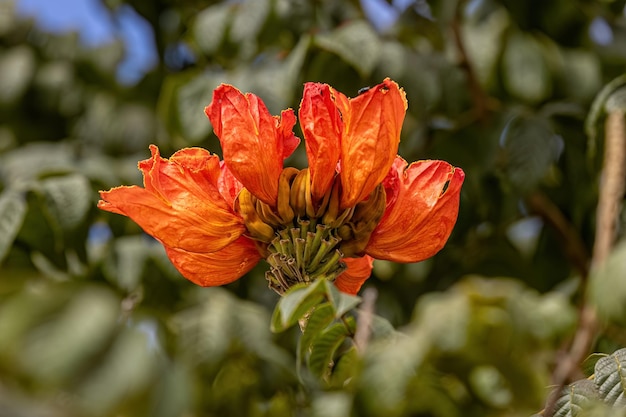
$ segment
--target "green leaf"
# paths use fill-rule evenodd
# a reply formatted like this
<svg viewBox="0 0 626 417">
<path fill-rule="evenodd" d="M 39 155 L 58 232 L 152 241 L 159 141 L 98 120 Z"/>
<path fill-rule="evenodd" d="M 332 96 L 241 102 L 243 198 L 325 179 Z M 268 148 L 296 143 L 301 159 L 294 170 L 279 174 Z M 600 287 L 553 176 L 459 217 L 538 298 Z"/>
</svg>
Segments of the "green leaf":
<svg viewBox="0 0 626 417">
<path fill-rule="evenodd" d="M 510 407 L 513 397 L 510 387 L 502 373 L 494 366 L 488 365 L 480 365 L 473 368 L 469 375 L 469 382 L 472 390 L 481 400 L 495 408 L 501 408 Z"/>
<path fill-rule="evenodd" d="M 272 316 L 271 329 L 274 332 L 282 332 L 295 324 L 325 298 L 325 280 L 319 280 L 309 285 L 303 284 L 292 287 L 278 302 Z"/>
<path fill-rule="evenodd" d="M 100 287 L 89 286 L 75 293 L 59 314 L 51 320 L 30 331 L 25 339 L 25 345 L 19 354 L 19 361 L 22 367 L 30 374 L 42 381 L 56 383 L 75 376 L 88 359 L 92 358 L 106 346 L 119 320 L 119 299 L 110 291 Z"/>
<path fill-rule="evenodd" d="M 407 55 L 410 53 L 408 48 L 400 42 L 393 40 L 383 40 L 380 52 L 378 72 L 379 71 L 383 73 L 395 80 L 401 79 L 409 69 Z"/>
<path fill-rule="evenodd" d="M 298 347 L 298 351 L 300 358 L 304 358 L 307 352 L 309 352 L 313 342 L 319 335 L 333 320 L 335 316 L 333 306 L 329 303 L 324 303 L 315 307 L 307 320 L 303 333 L 299 340 Z"/>
<path fill-rule="evenodd" d="M 512 184 L 517 188 L 524 190 L 532 188 L 545 176 L 547 171 L 557 160 L 564 146 L 562 138 L 554 133 L 548 121 L 540 117 L 533 117 L 513 116 L 504 128 L 500 137 L 500 144 L 503 150 L 501 156 L 505 171 Z"/>
<path fill-rule="evenodd" d="M 613 250 L 604 264 L 592 271 L 589 283 L 589 299 L 595 306 L 598 312 L 599 316 L 606 320 L 621 324 L 626 324 L 626 282 L 623 277 L 626 276 L 626 241 L 621 241 Z"/>
<path fill-rule="evenodd" d="M 327 293 L 329 300 L 333 307 L 335 311 L 335 317 L 340 318 L 349 311 L 356 307 L 361 302 L 361 298 L 357 296 L 344 293 L 339 290 L 333 283 L 327 282 Z"/>
<path fill-rule="evenodd" d="M 606 357 L 608 354 L 598 353 L 593 353 L 586 358 L 582 363 L 581 368 L 584 374 L 589 377 L 593 375 L 595 371 L 595 367 L 598 361 L 602 358 Z"/>
<path fill-rule="evenodd" d="M 155 345 L 155 335 L 151 334 L 154 324 L 147 321 L 124 330 L 116 340 L 113 346 L 102 360 L 99 367 L 92 371 L 81 384 L 77 391 L 81 406 L 90 414 L 103 415 L 112 415 L 111 411 L 124 400 L 145 390 L 154 380 L 159 368 L 157 360 L 159 356 L 158 345 Z"/>
<path fill-rule="evenodd" d="M 28 144 L 7 153 L 0 158 L 0 175 L 5 179 L 7 184 L 18 184 L 35 180 L 46 175 L 71 172 L 74 169 L 73 164 L 72 148 L 66 143 L 48 143 L 42 142 Z"/>
<path fill-rule="evenodd" d="M 470 327 L 472 323 L 472 308 L 471 301 L 467 295 L 459 291 L 441 293 L 433 293 L 423 296 L 416 307 L 416 321 L 418 332 L 422 331 L 427 335 L 429 345 L 437 348 L 443 352 L 452 352 L 461 350 L 466 346 L 470 332 Z"/>
<path fill-rule="evenodd" d="M 220 3 L 209 7 L 201 11 L 197 16 L 193 24 L 192 30 L 195 41 L 202 51 L 206 54 L 212 54 L 218 49 L 224 38 L 231 16 L 233 9 L 232 5 L 227 3 Z"/>
<path fill-rule="evenodd" d="M 134 290 L 141 284 L 141 280 L 149 254 L 148 242 L 143 235 L 136 235 L 134 236 L 124 236 L 115 240 L 113 247 L 113 256 L 107 257 L 104 264 L 103 271 L 106 277 L 120 288 L 129 292 Z"/>
<path fill-rule="evenodd" d="M 386 319 L 380 316 L 374 314 L 372 315 L 371 330 L 371 339 L 383 339 L 391 337 L 397 335 L 396 331 L 392 324 Z M 363 314 L 362 313 L 359 309 L 359 314 Z"/>
<path fill-rule="evenodd" d="M 347 330 L 344 324 L 338 322 L 323 331 L 314 341 L 308 363 L 310 371 L 316 376 L 322 378 L 326 378 L 330 375 L 333 364 L 333 359 L 336 351 L 343 343 L 348 335 Z"/>
<path fill-rule="evenodd" d="M 352 346 L 348 351 L 344 352 L 338 360 L 336 365 L 334 367 L 330 379 L 330 386 L 339 389 L 345 388 L 346 383 L 347 384 L 357 377 L 358 366 L 360 362 L 360 358 L 355 346 Z"/>
<path fill-rule="evenodd" d="M 518 98 L 531 103 L 536 103 L 545 99 L 552 93 L 552 85 L 549 68 L 543 56 L 541 48 L 537 41 L 533 36 L 519 32 L 514 32 L 510 36 L 505 47 L 503 57 L 503 74 L 504 84 L 510 94 Z"/>
<path fill-rule="evenodd" d="M 0 103 L 11 103 L 16 100 L 24 93 L 34 74 L 36 66 L 36 60 L 33 51 L 29 46 L 21 45 L 7 50 L 3 49 L 2 54 L 0 54 L 0 73 L 4 75 L 0 79 Z"/>
<path fill-rule="evenodd" d="M 172 323 L 178 334 L 179 345 L 184 354 L 191 359 L 194 364 L 205 362 L 213 363 L 222 359 L 230 345 L 236 322 L 233 312 L 238 308 L 234 299 L 226 290 L 219 288 L 209 288 L 197 290 L 198 297 L 202 296 L 202 302 L 199 302 L 194 306 L 181 311 L 172 318 Z"/>
<path fill-rule="evenodd" d="M 41 181 L 41 188 L 46 197 L 51 212 L 58 221 L 63 230 L 72 230 L 81 224 L 92 205 L 93 199 L 93 193 L 90 183 L 83 175 L 77 174 L 67 175 L 48 178 Z"/>
<path fill-rule="evenodd" d="M 354 20 L 339 27 L 329 34 L 318 35 L 315 39 L 315 43 L 320 47 L 334 53 L 356 69 L 362 77 L 366 77 L 370 75 L 379 61 L 381 46 L 380 39 L 368 22 L 361 20 Z"/>
<path fill-rule="evenodd" d="M 602 73 L 601 64 L 597 54 L 591 51 L 580 49 L 563 49 L 561 53 L 563 61 L 563 66 L 560 72 L 561 81 L 568 94 L 577 99 L 586 102 L 594 96 L 602 85 Z"/>
<path fill-rule="evenodd" d="M 268 362 L 279 366 L 288 373 L 293 373 L 293 356 L 289 354 L 274 344 L 272 334 L 269 330 L 268 325 L 270 321 L 270 317 L 266 309 L 258 304 L 233 298 L 235 306 L 233 309 L 234 318 L 233 331 L 233 336 L 243 344 L 249 351 L 254 353 L 260 358 Z"/>
<path fill-rule="evenodd" d="M 594 382 L 586 379 L 575 382 L 564 388 L 555 405 L 553 417 L 569 417 L 582 416 L 581 412 L 597 398 L 597 391 Z"/>
<path fill-rule="evenodd" d="M 601 116 L 603 116 L 606 111 L 606 106 L 607 102 L 613 93 L 626 85 L 626 74 L 622 74 L 609 82 L 602 89 L 595 97 L 585 121 L 585 132 L 588 137 L 588 150 L 590 157 L 594 157 L 597 147 L 597 140 L 598 126 Z"/>
<path fill-rule="evenodd" d="M 211 130 L 211 125 L 202 110 L 211 102 L 214 88 L 218 86 L 218 81 L 206 73 L 204 73 L 193 78 L 188 82 L 181 86 L 176 92 L 177 96 L 176 105 L 178 118 L 183 135 L 190 141 L 194 143 L 199 141 L 207 136 Z"/>
<path fill-rule="evenodd" d="M 488 85 L 493 77 L 499 57 L 502 52 L 502 45 L 504 41 L 503 35 L 505 31 L 510 25 L 510 20 L 509 16 L 503 8 L 498 8 L 486 17 L 469 19 L 465 24 L 462 32 L 463 40 L 469 59 L 479 81 L 484 85 Z"/>
<path fill-rule="evenodd" d="M 38 184 L 34 184 L 34 190 L 26 194 L 26 198 L 28 209 L 22 226 L 19 231 L 17 239 L 23 244 L 28 247 L 31 253 L 38 252 L 54 264 L 56 269 L 64 269 L 66 265 L 63 234 L 59 221 L 50 211 L 51 207 L 47 198 L 41 190 Z"/>
<path fill-rule="evenodd" d="M 194 388 L 189 369 L 180 362 L 172 361 L 161 374 L 156 385 L 152 391 L 150 412 L 146 415 L 153 417 L 171 417 L 184 415 L 186 411 L 190 409 L 193 395 L 192 394 Z"/>
<path fill-rule="evenodd" d="M 48 282 L 39 286 L 25 286 L 22 290 L 3 300 L 0 304 L 0 357 L 13 362 L 20 352 L 27 333 L 39 324 L 53 316 L 71 299 L 73 292 L 67 286 L 55 285 Z"/>
<path fill-rule="evenodd" d="M 602 354 L 594 354 L 587 358 L 583 367 L 588 369 L 595 362 L 593 374 L 589 379 L 577 381 L 564 388 L 561 392 L 555 406 L 554 417 L 586 416 L 622 416 L 626 400 L 626 372 L 625 368 L 626 362 L 626 349 L 620 349 L 610 355 Z M 608 413 L 612 410 L 616 410 L 616 414 Z"/>
<path fill-rule="evenodd" d="M 595 366 L 594 381 L 598 392 L 603 401 L 609 405 L 623 407 L 626 403 L 626 349 L 620 349 L 612 354 L 598 360 Z"/>
<path fill-rule="evenodd" d="M 198 288 L 193 291 L 196 301 L 194 305 L 176 314 L 171 321 L 172 326 L 177 334 L 179 347 L 183 353 L 193 364 L 213 366 L 220 363 L 229 354 L 231 346 L 237 346 L 237 350 L 252 354 L 266 362 L 278 367 L 287 374 L 293 374 L 293 357 L 276 345 L 273 341 L 273 334 L 268 330 L 269 315 L 266 309 L 257 304 L 236 298 L 227 290 L 220 288 Z"/>
<path fill-rule="evenodd" d="M 79 50 L 81 58 L 91 63 L 99 70 L 105 72 L 114 72 L 124 57 L 126 52 L 126 48 L 122 39 L 118 38 L 112 41 L 104 43 L 93 48 Z M 65 45 L 60 45 L 60 47 L 67 49 L 67 44 Z"/>
<path fill-rule="evenodd" d="M 4 258 L 8 252 L 23 223 L 27 208 L 23 196 L 19 193 L 8 190 L 0 194 L 0 263 Z"/>
<path fill-rule="evenodd" d="M 279 114 L 284 109 L 290 106 L 296 93 L 295 88 L 301 88 L 299 80 L 306 55 L 311 41 L 309 36 L 302 36 L 286 58 L 275 56 L 267 57 L 254 66 L 246 66 L 234 71 L 231 75 L 231 82 L 244 91 L 251 91 L 261 97 L 272 114 Z"/>
<path fill-rule="evenodd" d="M 113 186 L 128 181 L 127 178 L 133 182 L 139 182 L 141 174 L 134 164 L 130 161 L 126 159 L 119 159 L 100 154 L 95 154 L 91 155 L 85 155 L 78 163 L 78 168 L 88 179 L 94 183 L 109 186 Z M 132 157 L 132 161 L 136 161 L 142 156 Z M 143 149 L 142 152 L 145 156 L 147 153 L 147 149 Z M 127 176 L 123 175 L 130 172 L 133 175 Z"/>
<path fill-rule="evenodd" d="M 247 42 L 252 42 L 256 40 L 258 34 L 262 28 L 270 12 L 270 0 L 245 0 L 237 7 L 230 30 L 230 36 L 232 41 L 236 43 Z"/>
<path fill-rule="evenodd" d="M 351 415 L 353 399 L 349 393 L 345 392 L 322 392 L 314 398 L 311 407 L 312 417 L 343 417 Z"/>
</svg>

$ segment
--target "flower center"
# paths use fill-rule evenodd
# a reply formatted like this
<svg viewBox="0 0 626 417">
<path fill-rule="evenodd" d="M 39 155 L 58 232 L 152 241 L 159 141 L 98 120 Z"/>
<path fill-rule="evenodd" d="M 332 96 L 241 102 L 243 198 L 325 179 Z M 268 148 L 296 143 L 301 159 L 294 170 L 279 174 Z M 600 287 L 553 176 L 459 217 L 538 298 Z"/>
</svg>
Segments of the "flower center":
<svg viewBox="0 0 626 417">
<path fill-rule="evenodd" d="M 346 270 L 346 264 L 341 260 L 345 257 L 358 257 L 362 255 L 373 231 L 381 219 L 385 209 L 386 199 L 384 188 L 381 184 L 377 186 L 367 199 L 352 207 L 341 209 L 339 205 L 341 192 L 341 184 L 337 174 L 329 192 L 319 201 L 313 201 L 310 190 L 310 177 L 308 169 L 285 168 L 282 172 L 279 181 L 279 189 L 276 207 L 271 207 L 254 196 L 245 188 L 241 191 L 234 207 L 243 218 L 249 237 L 255 240 L 259 251 L 270 265 L 270 270 L 265 273 L 270 287 L 281 295 L 292 286 L 299 283 L 309 283 L 321 278 L 333 281 Z"/>
</svg>

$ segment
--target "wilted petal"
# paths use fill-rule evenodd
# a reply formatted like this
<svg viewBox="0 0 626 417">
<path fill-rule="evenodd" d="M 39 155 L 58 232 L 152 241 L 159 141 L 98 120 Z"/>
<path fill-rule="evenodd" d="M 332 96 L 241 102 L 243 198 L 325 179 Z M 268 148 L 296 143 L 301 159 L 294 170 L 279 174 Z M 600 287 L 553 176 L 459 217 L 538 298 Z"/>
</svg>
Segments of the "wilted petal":
<svg viewBox="0 0 626 417">
<path fill-rule="evenodd" d="M 218 196 L 217 189 L 217 183 L 220 173 L 220 164 L 219 157 L 202 148 L 187 148 L 177 151 L 168 159 L 160 157 L 158 147 L 150 145 L 152 157 L 144 161 L 140 161 L 138 165 L 144 176 L 144 184 L 146 189 L 160 196 L 165 200 L 175 205 L 182 204 L 193 205 L 200 202 L 207 202 L 217 209 L 222 209 L 228 213 L 228 205 Z M 201 210 L 207 208 L 197 207 Z"/>
<path fill-rule="evenodd" d="M 254 195 L 271 206 L 275 206 L 278 190 L 278 179 L 283 166 L 283 161 L 295 148 L 299 141 L 293 134 L 292 130 L 295 123 L 295 116 L 292 110 L 284 110 L 281 118 L 273 117 L 259 98 L 253 94 L 243 94 L 233 86 L 222 84 L 214 91 L 212 103 L 204 109 L 211 122 L 215 133 L 220 140 L 225 162 L 236 178 Z"/>
<path fill-rule="evenodd" d="M 450 235 L 457 218 L 458 213 L 460 192 L 464 177 L 463 171 L 443 161 L 420 161 L 413 163 L 405 170 L 407 162 L 398 157 L 384 183 L 388 198 L 385 214 L 374 231 L 365 250 L 366 253 L 378 259 L 383 259 L 399 262 L 417 262 L 435 255 L 445 244 Z"/>
<path fill-rule="evenodd" d="M 365 199 L 386 176 L 392 164 L 397 153 L 402 125 L 407 107 L 407 103 L 404 91 L 393 81 L 386 79 L 383 83 L 371 88 L 362 94 L 349 100 L 349 110 L 343 113 L 344 129 L 341 146 L 341 180 L 343 191 L 341 202 L 342 208 L 352 207 L 357 203 Z"/>
<path fill-rule="evenodd" d="M 261 257 L 253 242 L 249 239 L 243 236 L 221 250 L 213 253 L 196 253 L 178 249 L 166 247 L 166 252 L 171 261 L 185 278 L 201 286 L 216 286 L 228 284 L 238 279 L 248 272 L 257 264 Z"/>
<path fill-rule="evenodd" d="M 346 264 L 348 268 L 345 272 L 338 276 L 335 282 L 336 287 L 343 292 L 354 295 L 358 292 L 365 281 L 370 277 L 373 266 L 373 257 L 366 255 L 364 257 L 354 258 L 344 258 L 343 260 Z"/>
<path fill-rule="evenodd" d="M 130 217 L 134 221 L 148 233 L 167 246 L 200 253 L 214 252 L 221 249 L 239 237 L 245 230 L 242 219 L 233 212 L 218 190 L 217 181 L 220 174 L 219 159 L 205 150 L 197 148 L 184 149 L 176 153 L 168 160 L 160 157 L 156 146 L 151 146 L 152 158 L 139 162 L 139 167 L 143 173 L 145 188 L 134 186 L 123 186 L 100 192 L 101 200 L 97 205 L 101 209 Z"/>
<path fill-rule="evenodd" d="M 315 201 L 320 201 L 331 188 L 340 154 L 340 144 L 343 125 L 340 113 L 335 103 L 329 85 L 317 83 L 306 83 L 299 111 L 300 124 L 303 132 L 309 165 L 309 171 L 311 178 L 311 193 Z"/>
</svg>

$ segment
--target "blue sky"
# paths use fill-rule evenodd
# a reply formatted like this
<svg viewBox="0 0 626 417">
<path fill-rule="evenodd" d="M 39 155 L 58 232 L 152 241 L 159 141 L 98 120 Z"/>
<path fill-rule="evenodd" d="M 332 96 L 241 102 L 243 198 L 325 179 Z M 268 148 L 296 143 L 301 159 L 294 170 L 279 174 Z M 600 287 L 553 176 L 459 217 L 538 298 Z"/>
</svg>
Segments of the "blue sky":
<svg viewBox="0 0 626 417">
<path fill-rule="evenodd" d="M 144 73 L 154 66 L 157 61 L 157 57 L 152 30 L 149 24 L 131 8 L 127 6 L 122 7 L 113 15 L 97 0 L 15 0 L 18 15 L 34 18 L 37 24 L 42 30 L 54 33 L 61 33 L 69 31 L 79 31 L 81 41 L 88 46 L 95 46 L 110 42 L 116 38 L 122 38 L 126 48 L 126 56 L 118 69 L 118 76 L 121 82 L 131 84 L 139 80 Z"/>
</svg>

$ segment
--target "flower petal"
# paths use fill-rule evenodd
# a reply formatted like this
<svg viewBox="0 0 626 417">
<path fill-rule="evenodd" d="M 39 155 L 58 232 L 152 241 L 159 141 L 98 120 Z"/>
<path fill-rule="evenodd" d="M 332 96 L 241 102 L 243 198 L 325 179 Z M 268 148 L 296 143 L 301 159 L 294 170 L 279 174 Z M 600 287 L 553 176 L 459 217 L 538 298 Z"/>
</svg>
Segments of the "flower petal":
<svg viewBox="0 0 626 417">
<path fill-rule="evenodd" d="M 284 110 L 280 118 L 271 115 L 262 101 L 254 94 L 243 94 L 233 86 L 222 84 L 214 91 L 212 103 L 204 109 L 212 124 L 215 133 L 220 140 L 225 161 L 235 177 L 254 195 L 271 206 L 275 206 L 278 192 L 278 181 L 283 165 L 283 159 L 291 154 L 300 140 L 291 132 L 296 121 L 293 110 Z"/>
<path fill-rule="evenodd" d="M 117 187 L 100 193 L 101 199 L 97 207 L 107 211 L 128 216 L 147 232 L 167 246 L 202 253 L 214 252 L 221 249 L 238 238 L 245 230 L 242 219 L 233 212 L 218 190 L 217 183 L 220 173 L 219 158 L 203 149 L 195 148 L 184 149 L 176 153 L 168 160 L 160 157 L 157 146 L 151 146 L 152 157 L 139 163 L 140 170 L 143 172 L 145 188 L 134 186 Z"/>
<path fill-rule="evenodd" d="M 378 259 L 383 259 L 399 262 L 417 262 L 435 255 L 445 244 L 457 219 L 461 186 L 464 179 L 464 173 L 460 168 L 456 168 L 444 161 L 431 160 L 414 162 L 405 170 L 407 163 L 402 158 L 398 157 L 384 182 L 388 198 L 386 211 L 371 237 L 365 250 L 366 253 Z"/>
<path fill-rule="evenodd" d="M 373 257 L 366 255 L 364 257 L 354 258 L 344 258 L 343 261 L 348 266 L 347 270 L 337 277 L 335 281 L 335 286 L 341 291 L 346 293 L 355 295 L 360 289 L 364 282 L 370 277 L 373 266 Z"/>
<path fill-rule="evenodd" d="M 277 126 L 278 138 L 278 142 L 283 144 L 282 153 L 282 158 L 285 159 L 291 156 L 300 143 L 300 139 L 293 133 L 293 128 L 296 123 L 296 117 L 294 111 L 291 109 L 281 111 L 281 117 L 275 116 L 274 117 Z"/>
<path fill-rule="evenodd" d="M 239 193 L 243 187 L 243 186 L 234 176 L 224 161 L 220 161 L 220 165 L 221 173 L 219 177 L 217 185 L 220 192 L 225 201 L 228 203 L 229 207 L 234 208 L 234 202 Z"/>
<path fill-rule="evenodd" d="M 306 83 L 299 111 L 300 124 L 303 132 L 309 165 L 309 171 L 311 178 L 311 193 L 315 201 L 320 201 L 331 188 L 340 154 L 340 143 L 343 127 L 340 113 L 333 99 L 330 87 L 326 84 L 314 83 Z"/>
<path fill-rule="evenodd" d="M 341 180 L 343 191 L 341 202 L 341 208 L 353 207 L 357 203 L 365 199 L 386 176 L 393 162 L 397 152 L 400 139 L 400 133 L 407 107 L 407 103 L 404 91 L 394 82 L 386 78 L 382 83 L 370 89 L 349 101 L 349 110 L 347 114 L 343 113 L 344 129 L 341 145 Z"/>
<path fill-rule="evenodd" d="M 174 248 L 166 247 L 166 253 L 174 265 L 184 277 L 200 286 L 216 286 L 228 284 L 238 279 L 248 272 L 257 264 L 261 257 L 252 240 L 242 236 L 221 250 L 213 253 L 196 253 Z"/>
</svg>

